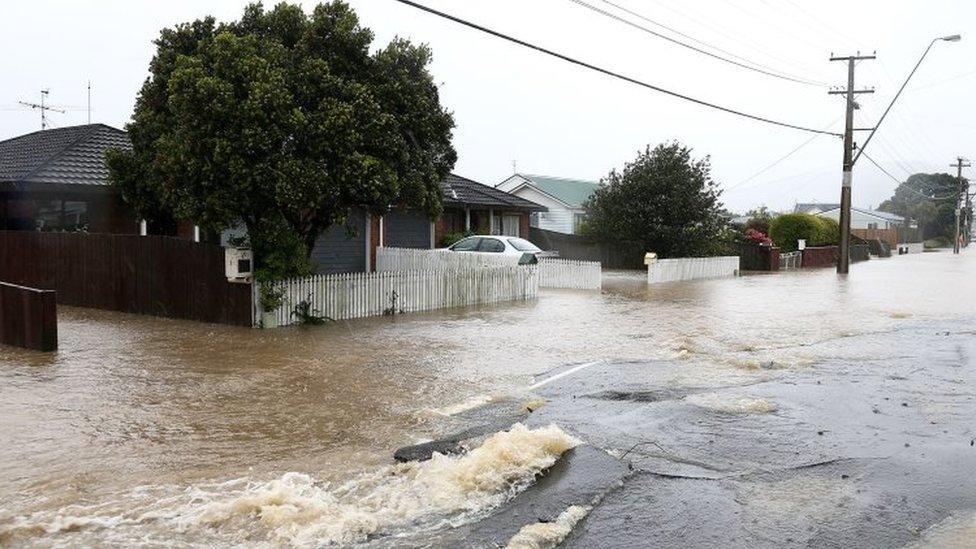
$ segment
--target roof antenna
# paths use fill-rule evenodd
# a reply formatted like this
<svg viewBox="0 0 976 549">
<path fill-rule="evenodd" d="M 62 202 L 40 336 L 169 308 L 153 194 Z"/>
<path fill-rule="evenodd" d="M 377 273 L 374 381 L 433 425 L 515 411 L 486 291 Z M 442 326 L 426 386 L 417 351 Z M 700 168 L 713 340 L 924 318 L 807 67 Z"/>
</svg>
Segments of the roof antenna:
<svg viewBox="0 0 976 549">
<path fill-rule="evenodd" d="M 90 126 L 91 122 L 91 83 L 89 79 L 87 86 L 87 122 Z"/>
<path fill-rule="evenodd" d="M 50 91 L 49 89 L 41 89 L 41 100 L 39 104 L 31 102 L 18 101 L 18 103 L 27 107 L 40 110 L 41 116 L 41 131 L 46 130 L 48 125 L 46 113 L 49 111 L 64 113 L 67 111 L 60 109 L 51 107 L 46 104 L 46 99 Z"/>
<path fill-rule="evenodd" d="M 517 160 L 514 160 L 513 158 L 512 162 L 513 174 L 517 174 L 518 173 L 517 166 Z"/>
</svg>

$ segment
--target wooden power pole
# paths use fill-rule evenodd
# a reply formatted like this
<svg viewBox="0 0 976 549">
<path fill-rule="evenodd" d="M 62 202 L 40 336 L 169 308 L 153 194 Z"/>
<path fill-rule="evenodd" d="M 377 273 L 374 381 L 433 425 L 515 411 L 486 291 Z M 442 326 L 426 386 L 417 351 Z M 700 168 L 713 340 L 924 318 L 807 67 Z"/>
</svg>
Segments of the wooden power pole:
<svg viewBox="0 0 976 549">
<path fill-rule="evenodd" d="M 949 166 L 957 168 L 957 188 L 955 210 L 955 225 L 954 244 L 953 248 L 954 254 L 959 254 L 960 249 L 961 210 L 963 206 L 963 193 L 964 191 L 962 173 L 962 168 L 966 167 L 970 167 L 970 163 L 962 157 L 957 157 L 956 163 Z M 968 190 L 966 190 L 967 195 L 968 200 Z"/>
<path fill-rule="evenodd" d="M 854 158 L 853 154 L 855 146 L 853 141 L 854 121 L 854 110 L 858 108 L 855 98 L 855 94 L 874 93 L 871 89 L 854 90 L 855 63 L 860 60 L 875 59 L 875 55 L 858 55 L 851 56 L 831 56 L 830 61 L 848 61 L 848 81 L 846 89 L 829 90 L 829 94 L 838 95 L 842 94 L 846 96 L 846 118 L 844 138 L 843 165 L 840 218 L 840 245 L 837 272 L 841 274 L 847 274 L 849 270 L 850 252 L 850 233 L 852 171 L 854 163 Z"/>
</svg>

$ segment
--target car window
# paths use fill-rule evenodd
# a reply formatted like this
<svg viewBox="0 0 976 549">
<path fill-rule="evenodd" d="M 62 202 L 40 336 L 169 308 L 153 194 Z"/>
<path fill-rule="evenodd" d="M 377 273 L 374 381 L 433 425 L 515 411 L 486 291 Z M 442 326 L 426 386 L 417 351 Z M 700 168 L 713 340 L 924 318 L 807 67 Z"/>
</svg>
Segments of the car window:
<svg viewBox="0 0 976 549">
<path fill-rule="evenodd" d="M 483 238 L 479 248 L 479 252 L 490 252 L 495 253 L 504 252 L 505 248 L 504 243 L 499 240 L 492 238 Z"/>
<path fill-rule="evenodd" d="M 484 239 L 478 237 L 468 237 L 457 242 L 449 248 L 453 251 L 475 251 L 478 249 L 480 241 Z"/>
<path fill-rule="evenodd" d="M 520 238 L 509 238 L 508 241 L 516 250 L 526 252 L 538 252 L 542 250 L 530 242 L 524 239 Z"/>
</svg>

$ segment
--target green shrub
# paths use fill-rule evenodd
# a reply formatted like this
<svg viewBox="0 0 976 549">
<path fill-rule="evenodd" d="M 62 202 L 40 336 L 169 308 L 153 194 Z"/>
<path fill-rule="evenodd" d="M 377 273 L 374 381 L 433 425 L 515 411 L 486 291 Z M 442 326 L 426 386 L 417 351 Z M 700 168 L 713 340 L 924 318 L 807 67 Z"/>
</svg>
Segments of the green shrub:
<svg viewBox="0 0 976 549">
<path fill-rule="evenodd" d="M 805 239 L 808 245 L 813 246 L 835 245 L 839 240 L 839 226 L 837 222 L 831 219 L 807 214 L 786 214 L 774 218 L 770 224 L 770 236 L 776 244 L 784 251 L 796 251 L 798 239 Z"/>
<path fill-rule="evenodd" d="M 814 241 L 811 245 L 816 246 L 820 246 L 835 245 L 839 243 L 840 237 L 839 223 L 831 218 L 821 217 L 816 217 L 820 224 L 820 228 Z"/>
<path fill-rule="evenodd" d="M 441 243 L 442 247 L 448 247 L 459 241 L 463 239 L 478 234 L 472 230 L 462 231 L 448 233 L 443 235 Z"/>
</svg>

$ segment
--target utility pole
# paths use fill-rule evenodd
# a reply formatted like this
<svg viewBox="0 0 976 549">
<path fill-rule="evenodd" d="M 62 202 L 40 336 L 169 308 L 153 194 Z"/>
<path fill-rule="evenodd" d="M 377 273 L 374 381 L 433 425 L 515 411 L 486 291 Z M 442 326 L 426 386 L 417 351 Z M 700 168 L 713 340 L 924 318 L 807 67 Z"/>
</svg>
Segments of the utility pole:
<svg viewBox="0 0 976 549">
<path fill-rule="evenodd" d="M 957 189 L 955 209 L 955 234 L 953 252 L 957 255 L 960 251 L 960 236 L 961 210 L 963 203 L 963 187 L 962 168 L 966 167 L 970 167 L 970 163 L 960 156 L 955 164 L 949 166 L 957 168 Z M 968 200 L 968 188 L 966 200 Z"/>
<path fill-rule="evenodd" d="M 846 89 L 829 90 L 828 94 L 837 95 L 842 94 L 846 96 L 846 117 L 844 139 L 842 187 L 841 191 L 840 232 L 840 246 L 837 270 L 838 274 L 847 274 L 849 270 L 850 252 L 850 230 L 852 173 L 854 162 L 853 154 L 855 146 L 853 139 L 854 125 L 854 110 L 860 108 L 855 100 L 855 94 L 874 93 L 872 89 L 854 90 L 855 76 L 855 63 L 860 60 L 875 59 L 875 55 L 863 55 L 858 54 L 853 56 L 831 56 L 829 61 L 848 61 L 848 81 Z"/>
</svg>

